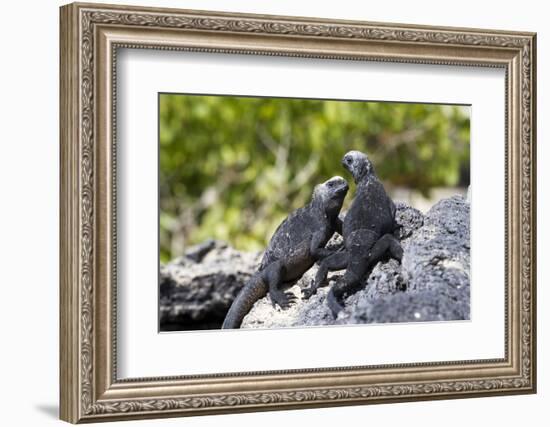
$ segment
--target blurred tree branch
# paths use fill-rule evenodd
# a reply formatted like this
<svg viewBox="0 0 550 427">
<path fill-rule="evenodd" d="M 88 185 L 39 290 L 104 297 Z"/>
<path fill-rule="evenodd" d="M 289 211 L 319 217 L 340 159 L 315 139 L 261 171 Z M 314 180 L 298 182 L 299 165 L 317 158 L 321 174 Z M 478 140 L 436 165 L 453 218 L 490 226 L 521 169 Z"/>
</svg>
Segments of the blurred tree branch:
<svg viewBox="0 0 550 427">
<path fill-rule="evenodd" d="M 241 249 L 252 250 L 261 249 L 279 222 L 289 211 L 307 203 L 314 185 L 334 175 L 343 175 L 339 160 L 347 150 L 356 149 L 369 153 L 381 178 L 390 185 L 407 186 L 428 195 L 432 187 L 456 185 L 469 167 L 469 113 L 467 108 L 440 105 L 318 100 L 165 94 L 160 97 L 160 225 L 161 259 L 165 261 L 180 254 L 186 246 L 211 237 L 227 240 Z"/>
</svg>

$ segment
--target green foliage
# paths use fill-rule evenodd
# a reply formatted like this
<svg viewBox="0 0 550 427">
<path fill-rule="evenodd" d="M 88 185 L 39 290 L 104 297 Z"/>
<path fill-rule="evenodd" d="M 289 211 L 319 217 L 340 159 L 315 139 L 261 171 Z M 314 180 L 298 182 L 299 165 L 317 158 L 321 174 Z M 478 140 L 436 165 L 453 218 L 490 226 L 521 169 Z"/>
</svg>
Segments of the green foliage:
<svg viewBox="0 0 550 427">
<path fill-rule="evenodd" d="M 272 232 L 289 211 L 305 204 L 310 198 L 313 186 L 335 175 L 346 175 L 339 162 L 347 150 L 355 149 L 369 153 L 378 174 L 386 184 L 414 188 L 426 194 L 434 186 L 452 186 L 458 183 L 461 171 L 469 166 L 469 116 L 463 107 L 421 104 L 214 96 L 162 94 L 160 100 L 160 202 L 161 260 L 165 261 L 180 254 L 186 246 L 212 237 L 229 241 L 239 249 L 256 250 L 264 247 Z"/>
</svg>

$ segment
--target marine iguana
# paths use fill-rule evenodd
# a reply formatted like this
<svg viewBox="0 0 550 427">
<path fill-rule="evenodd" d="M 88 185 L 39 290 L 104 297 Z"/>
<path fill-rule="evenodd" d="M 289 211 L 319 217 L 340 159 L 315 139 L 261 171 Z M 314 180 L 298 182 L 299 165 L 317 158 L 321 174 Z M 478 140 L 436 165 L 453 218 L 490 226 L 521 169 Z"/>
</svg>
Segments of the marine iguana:
<svg viewBox="0 0 550 427">
<path fill-rule="evenodd" d="M 332 253 L 321 261 L 314 281 L 310 288 L 306 288 L 302 290 L 304 297 L 308 298 L 315 293 L 319 286 L 325 285 L 328 271 L 346 269 L 342 282 L 337 284 L 330 289 L 327 295 L 327 302 L 334 316 L 343 308 L 341 301 L 343 297 L 355 292 L 360 288 L 362 280 L 379 261 L 385 258 L 388 254 L 399 261 L 402 259 L 403 250 L 398 240 L 393 234 L 399 227 L 395 219 L 396 208 L 392 200 L 386 193 L 382 184 L 376 175 L 373 166 L 366 155 L 358 151 L 350 151 L 342 158 L 342 164 L 352 175 L 357 185 L 356 193 L 351 205 L 344 219 L 342 233 L 344 244 L 343 249 Z"/>
<path fill-rule="evenodd" d="M 311 202 L 305 206 L 294 211 L 279 225 L 271 239 L 264 254 L 258 271 L 242 289 L 232 304 L 223 322 L 222 329 L 239 328 L 245 316 L 250 310 L 255 302 L 269 293 L 273 303 L 286 310 L 296 298 L 292 293 L 283 291 L 294 284 L 319 259 L 333 252 L 323 247 L 336 231 L 341 233 L 342 223 L 338 216 L 349 187 L 347 181 L 340 177 L 334 177 L 315 187 Z"/>
</svg>

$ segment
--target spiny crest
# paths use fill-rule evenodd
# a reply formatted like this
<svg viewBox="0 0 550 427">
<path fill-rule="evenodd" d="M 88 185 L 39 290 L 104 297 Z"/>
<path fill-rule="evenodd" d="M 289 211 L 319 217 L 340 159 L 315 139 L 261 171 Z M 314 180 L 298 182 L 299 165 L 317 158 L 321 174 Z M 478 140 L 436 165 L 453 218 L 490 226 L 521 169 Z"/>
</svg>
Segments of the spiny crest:
<svg viewBox="0 0 550 427">
<path fill-rule="evenodd" d="M 323 185 L 327 185 L 330 183 L 344 185 L 347 183 L 345 179 L 343 177 L 337 176 L 335 176 L 331 178 L 324 183 L 323 184 Z"/>
<path fill-rule="evenodd" d="M 314 201 L 316 199 L 322 200 L 327 193 L 327 189 L 325 185 L 324 184 L 326 183 L 321 183 L 323 184 L 319 184 L 314 187 L 313 196 Z"/>
</svg>

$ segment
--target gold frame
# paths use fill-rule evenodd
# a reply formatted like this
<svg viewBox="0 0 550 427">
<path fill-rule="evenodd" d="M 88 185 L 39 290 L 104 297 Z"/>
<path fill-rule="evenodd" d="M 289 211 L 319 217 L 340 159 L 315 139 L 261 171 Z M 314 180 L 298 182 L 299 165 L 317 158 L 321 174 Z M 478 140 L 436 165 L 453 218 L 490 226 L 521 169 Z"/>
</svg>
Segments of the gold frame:
<svg viewBox="0 0 550 427">
<path fill-rule="evenodd" d="M 536 391 L 535 288 L 536 265 L 535 76 L 536 35 L 532 33 L 359 22 L 90 4 L 73 4 L 61 7 L 60 135 L 61 139 L 60 298 L 60 418 L 73 423 L 82 422 L 328 406 L 527 393 Z M 144 48 L 285 56 L 499 67 L 506 69 L 506 131 L 505 290 L 506 294 L 505 353 L 504 359 L 431 363 L 208 375 L 184 377 L 116 380 L 116 303 L 115 162 L 114 152 L 116 60 L 117 47 Z"/>
</svg>

